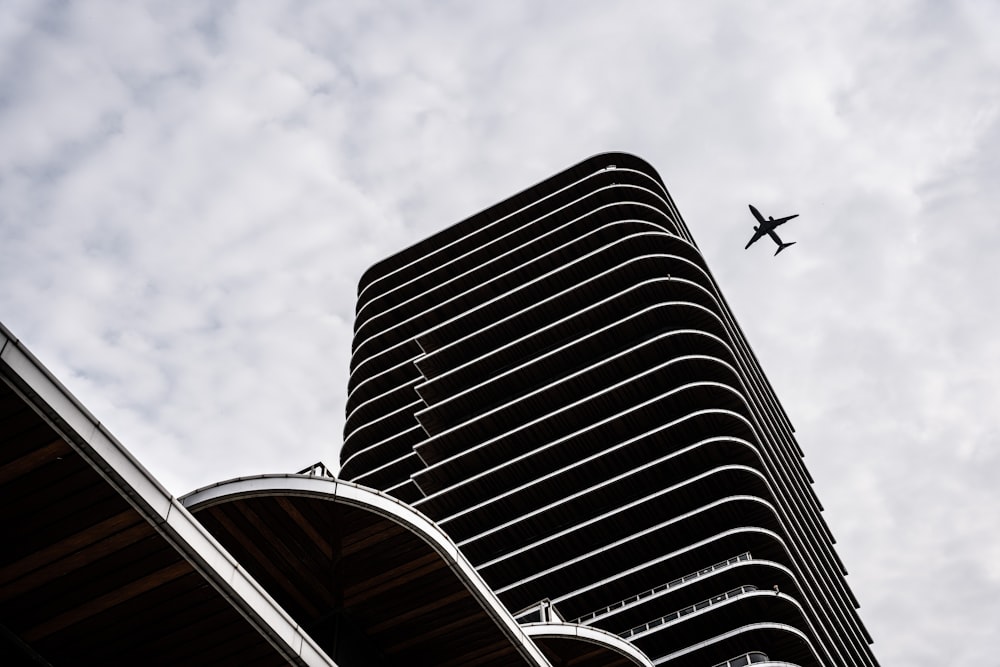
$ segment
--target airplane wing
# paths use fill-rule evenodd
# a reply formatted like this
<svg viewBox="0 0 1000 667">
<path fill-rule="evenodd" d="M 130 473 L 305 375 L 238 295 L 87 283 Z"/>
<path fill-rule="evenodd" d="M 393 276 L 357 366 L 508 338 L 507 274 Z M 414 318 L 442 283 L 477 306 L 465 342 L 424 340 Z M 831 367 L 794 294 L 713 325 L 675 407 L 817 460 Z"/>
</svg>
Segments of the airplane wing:
<svg viewBox="0 0 1000 667">
<path fill-rule="evenodd" d="M 773 226 L 777 226 L 797 217 L 800 214 L 793 215 L 773 220 Z"/>
<path fill-rule="evenodd" d="M 762 225 L 764 225 L 766 221 L 757 209 L 753 205 L 749 205 L 750 210 L 754 216 L 758 221 Z"/>
<path fill-rule="evenodd" d="M 754 235 L 752 237 L 746 245 L 744 249 L 747 249 L 754 243 L 761 238 L 762 238 L 763 234 L 759 231 L 755 231 Z"/>
</svg>

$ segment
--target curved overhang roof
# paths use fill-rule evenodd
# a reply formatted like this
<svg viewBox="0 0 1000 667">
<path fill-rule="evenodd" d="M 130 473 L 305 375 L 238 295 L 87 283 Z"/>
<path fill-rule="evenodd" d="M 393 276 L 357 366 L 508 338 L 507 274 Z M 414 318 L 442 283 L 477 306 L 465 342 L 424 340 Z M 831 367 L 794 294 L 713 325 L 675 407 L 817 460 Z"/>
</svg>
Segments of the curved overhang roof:
<svg viewBox="0 0 1000 667">
<path fill-rule="evenodd" d="M 387 495 L 341 480 L 300 475 L 270 475 L 238 479 L 199 489 L 181 500 L 289 612 L 324 645 L 334 619 L 344 618 L 352 632 L 362 635 L 367 646 L 377 646 L 388 664 L 483 665 L 548 665 L 545 657 L 442 530 L 417 511 Z M 327 647 L 336 659 L 336 647 Z"/>
<path fill-rule="evenodd" d="M 0 508 L 5 546 L 0 555 L 0 655 L 40 664 L 165 664 L 206 665 L 229 664 L 335 666 L 333 661 L 209 534 L 5 328 L 0 325 Z"/>
<path fill-rule="evenodd" d="M 571 664 L 575 667 L 624 667 L 628 666 L 653 667 L 653 663 L 639 648 L 615 634 L 596 628 L 584 625 L 562 622 L 537 622 L 523 625 L 525 633 L 535 641 L 554 664 Z"/>
</svg>

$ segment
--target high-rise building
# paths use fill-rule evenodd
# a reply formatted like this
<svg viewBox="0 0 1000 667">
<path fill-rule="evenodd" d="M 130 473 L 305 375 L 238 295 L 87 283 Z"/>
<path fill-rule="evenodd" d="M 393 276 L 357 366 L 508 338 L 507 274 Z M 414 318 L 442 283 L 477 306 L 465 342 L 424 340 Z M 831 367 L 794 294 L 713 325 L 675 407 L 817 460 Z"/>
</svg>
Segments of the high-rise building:
<svg viewBox="0 0 1000 667">
<path fill-rule="evenodd" d="M 325 667 L 609 667 L 782 665 L 876 666 L 791 427 L 661 180 L 645 162 L 626 154 L 593 157 L 377 265 L 362 278 L 340 480 L 320 464 L 301 471 L 230 479 L 177 498 L 163 487 L 8 330 L 0 325 L 0 638 L 0 665 L 291 665 Z"/>
<path fill-rule="evenodd" d="M 0 665 L 7 667 L 64 665 L 383 667 L 547 667 L 584 654 L 596 658 L 578 665 L 649 664 L 626 641 L 594 631 L 589 644 L 517 623 L 442 531 L 411 508 L 377 492 L 332 478 L 321 464 L 295 474 L 258 475 L 213 484 L 181 498 L 171 495 L 78 400 L 0 323 L 0 564 Z"/>
<path fill-rule="evenodd" d="M 806 468 L 791 425 L 660 177 L 647 163 L 618 152 L 592 157 L 379 263 L 361 278 L 340 476 L 385 492 L 421 511 L 450 537 L 507 609 L 521 622 L 560 621 L 617 635 L 641 650 L 654 664 L 734 667 L 750 663 L 868 666 L 877 664 Z"/>
</svg>

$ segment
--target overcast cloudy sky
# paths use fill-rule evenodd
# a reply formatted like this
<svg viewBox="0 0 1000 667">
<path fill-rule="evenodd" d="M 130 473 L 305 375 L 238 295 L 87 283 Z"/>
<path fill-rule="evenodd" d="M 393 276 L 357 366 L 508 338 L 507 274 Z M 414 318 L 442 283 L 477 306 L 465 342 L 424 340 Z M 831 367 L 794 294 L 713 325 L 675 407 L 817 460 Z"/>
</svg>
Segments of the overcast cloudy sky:
<svg viewBox="0 0 1000 667">
<path fill-rule="evenodd" d="M 1000 3 L 927 1 L 749 2 L 280 2 L 51 2 L 4 0 L 0 13 L 0 318 L 168 488 L 178 494 L 233 475 L 289 471 L 338 457 L 356 282 L 369 264 L 591 154 L 608 150 L 633 151 L 658 168 L 790 414 L 883 666 L 1000 665 L 1000 319 L 996 263 L 1000 258 Z M 782 234 L 799 244 L 775 259 L 767 242 L 742 251 L 751 230 L 748 201 L 770 215 L 801 214 Z"/>
</svg>

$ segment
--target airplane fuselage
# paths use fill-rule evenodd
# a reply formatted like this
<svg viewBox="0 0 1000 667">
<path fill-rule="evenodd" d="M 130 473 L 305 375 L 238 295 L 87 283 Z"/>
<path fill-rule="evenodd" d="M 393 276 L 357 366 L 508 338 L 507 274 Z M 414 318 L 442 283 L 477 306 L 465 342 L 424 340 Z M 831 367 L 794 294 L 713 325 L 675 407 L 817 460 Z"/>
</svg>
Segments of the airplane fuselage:
<svg viewBox="0 0 1000 667">
<path fill-rule="evenodd" d="M 768 216 L 766 220 L 752 204 L 749 208 L 759 224 L 753 226 L 754 232 L 752 237 L 745 247 L 746 250 L 754 243 L 766 234 L 776 243 L 778 247 L 775 254 L 779 253 L 796 242 L 783 243 L 775 231 L 776 227 L 798 216 L 798 214 L 776 219 L 772 216 Z"/>
</svg>

